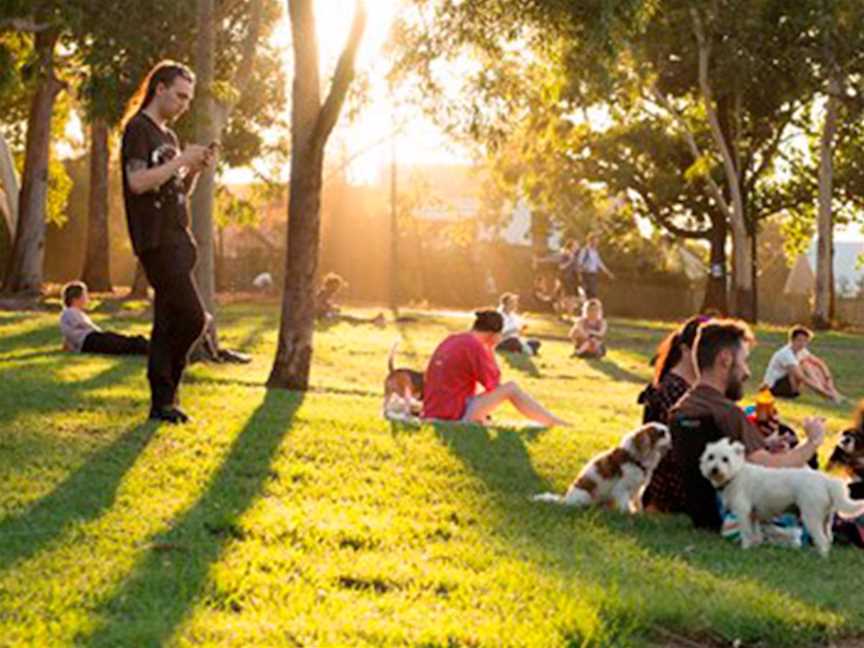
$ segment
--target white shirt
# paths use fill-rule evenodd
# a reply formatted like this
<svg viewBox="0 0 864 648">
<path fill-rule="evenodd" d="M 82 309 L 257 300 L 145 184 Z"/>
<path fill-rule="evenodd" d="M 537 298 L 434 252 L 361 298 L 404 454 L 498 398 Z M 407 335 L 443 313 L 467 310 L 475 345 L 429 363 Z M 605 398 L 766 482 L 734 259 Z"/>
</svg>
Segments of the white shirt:
<svg viewBox="0 0 864 648">
<path fill-rule="evenodd" d="M 61 313 L 60 322 L 60 328 L 64 339 L 72 350 L 80 353 L 85 339 L 92 332 L 101 330 L 98 326 L 94 324 L 87 314 L 77 308 L 71 307 L 65 307 Z"/>
<path fill-rule="evenodd" d="M 506 312 L 502 309 L 498 309 L 503 318 L 502 339 L 513 337 L 518 337 L 524 325 L 522 318 L 516 312 Z"/>
<path fill-rule="evenodd" d="M 808 349 L 803 349 L 796 354 L 791 345 L 787 344 L 772 355 L 766 370 L 763 382 L 772 387 L 780 380 L 789 374 L 792 368 L 799 365 L 799 361 L 809 355 Z"/>
</svg>

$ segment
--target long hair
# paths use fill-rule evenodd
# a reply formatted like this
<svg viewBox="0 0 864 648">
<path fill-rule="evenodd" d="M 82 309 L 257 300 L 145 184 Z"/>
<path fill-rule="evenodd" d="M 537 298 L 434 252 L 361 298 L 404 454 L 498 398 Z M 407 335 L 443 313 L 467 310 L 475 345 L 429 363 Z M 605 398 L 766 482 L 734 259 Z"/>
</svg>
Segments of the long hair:
<svg viewBox="0 0 864 648">
<path fill-rule="evenodd" d="M 138 87 L 128 103 L 121 124 L 124 128 L 131 118 L 149 105 L 156 93 L 157 87 L 160 83 L 168 87 L 172 84 L 177 77 L 182 77 L 191 83 L 195 83 L 195 76 L 189 67 L 172 60 L 163 60 L 156 64 L 150 71 Z"/>
<path fill-rule="evenodd" d="M 704 316 L 699 315 L 689 318 L 679 328 L 668 335 L 659 345 L 655 356 L 653 384 L 656 388 L 663 379 L 680 360 L 683 356 L 682 345 L 686 345 L 692 351 L 700 325 L 709 320 Z"/>
</svg>

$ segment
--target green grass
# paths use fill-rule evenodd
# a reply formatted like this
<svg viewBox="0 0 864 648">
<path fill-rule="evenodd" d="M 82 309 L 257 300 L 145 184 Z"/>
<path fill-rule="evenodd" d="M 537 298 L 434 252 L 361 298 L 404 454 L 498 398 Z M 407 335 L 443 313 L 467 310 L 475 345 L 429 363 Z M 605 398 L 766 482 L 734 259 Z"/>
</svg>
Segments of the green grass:
<svg viewBox="0 0 864 648">
<path fill-rule="evenodd" d="M 418 646 L 617 646 L 662 644 L 673 634 L 718 643 L 735 641 L 766 646 L 805 645 L 864 634 L 864 552 L 837 546 L 826 562 L 811 551 L 762 547 L 746 552 L 716 536 L 692 531 L 684 518 L 666 516 L 628 517 L 605 511 L 566 511 L 531 503 L 527 496 L 543 489 L 563 489 L 589 456 L 610 445 L 640 419 L 635 398 L 649 374 L 647 360 L 668 324 L 613 320 L 609 357 L 597 363 L 570 359 L 567 343 L 550 339 L 533 362 L 500 361 L 505 377 L 516 379 L 576 426 L 545 431 L 524 427 L 394 426 L 379 418 L 387 348 L 401 334 L 400 364 L 420 367 L 443 334 L 466 326 L 467 320 L 427 314 L 397 329 L 340 323 L 317 331 L 311 391 L 305 395 L 264 390 L 276 340 L 277 308 L 272 305 L 236 304 L 222 312 L 222 342 L 254 355 L 250 366 L 195 365 L 188 371 L 182 398 L 195 423 L 183 426 L 156 426 L 144 420 L 148 396 L 142 359 L 76 356 L 59 352 L 55 314 L 0 313 L 0 645 L 159 646 L 413 645 Z M 864 394 L 859 337 L 833 333 L 818 338 L 814 347 L 835 367 L 842 392 Z M 781 409 L 797 425 L 809 413 L 825 415 L 834 434 L 847 422 L 848 411 L 808 396 Z M 121 309 L 100 309 L 95 319 L 116 329 L 147 333 L 147 322 Z M 754 387 L 772 349 L 782 342 L 782 330 L 761 328 L 753 361 Z M 562 336 L 565 327 L 548 319 L 535 324 L 540 333 Z"/>
</svg>

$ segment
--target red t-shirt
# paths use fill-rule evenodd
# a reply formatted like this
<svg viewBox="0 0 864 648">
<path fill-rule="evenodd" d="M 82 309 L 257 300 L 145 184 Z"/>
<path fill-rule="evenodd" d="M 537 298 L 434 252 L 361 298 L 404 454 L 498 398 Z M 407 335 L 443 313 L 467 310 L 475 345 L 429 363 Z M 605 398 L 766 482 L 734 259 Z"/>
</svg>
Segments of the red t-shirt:
<svg viewBox="0 0 864 648">
<path fill-rule="evenodd" d="M 478 382 L 489 392 L 500 385 L 500 372 L 492 351 L 488 348 L 470 332 L 449 335 L 437 348 L 430 359 L 425 375 L 423 407 L 423 417 L 447 420 L 460 420 L 465 412 L 467 400 L 475 395 Z"/>
</svg>

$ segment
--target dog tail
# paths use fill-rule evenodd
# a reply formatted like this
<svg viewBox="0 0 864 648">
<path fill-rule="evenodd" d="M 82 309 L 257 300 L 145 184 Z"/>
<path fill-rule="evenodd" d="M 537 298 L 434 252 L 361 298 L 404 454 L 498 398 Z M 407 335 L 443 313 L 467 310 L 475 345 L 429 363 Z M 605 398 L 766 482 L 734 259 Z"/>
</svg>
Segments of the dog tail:
<svg viewBox="0 0 864 648">
<path fill-rule="evenodd" d="M 855 501 L 850 498 L 847 484 L 838 479 L 832 479 L 829 486 L 829 490 L 832 502 L 837 511 L 842 517 L 853 518 L 864 515 L 864 501 Z"/>
<path fill-rule="evenodd" d="M 544 493 L 533 496 L 532 501 L 538 502 L 553 503 L 569 507 L 586 507 L 592 503 L 592 499 L 588 492 L 578 488 L 572 488 L 564 496 L 554 493 Z"/>
<path fill-rule="evenodd" d="M 391 373 L 394 371 L 394 361 L 396 352 L 399 344 L 398 338 L 392 345 L 388 355 L 388 372 Z"/>
</svg>

